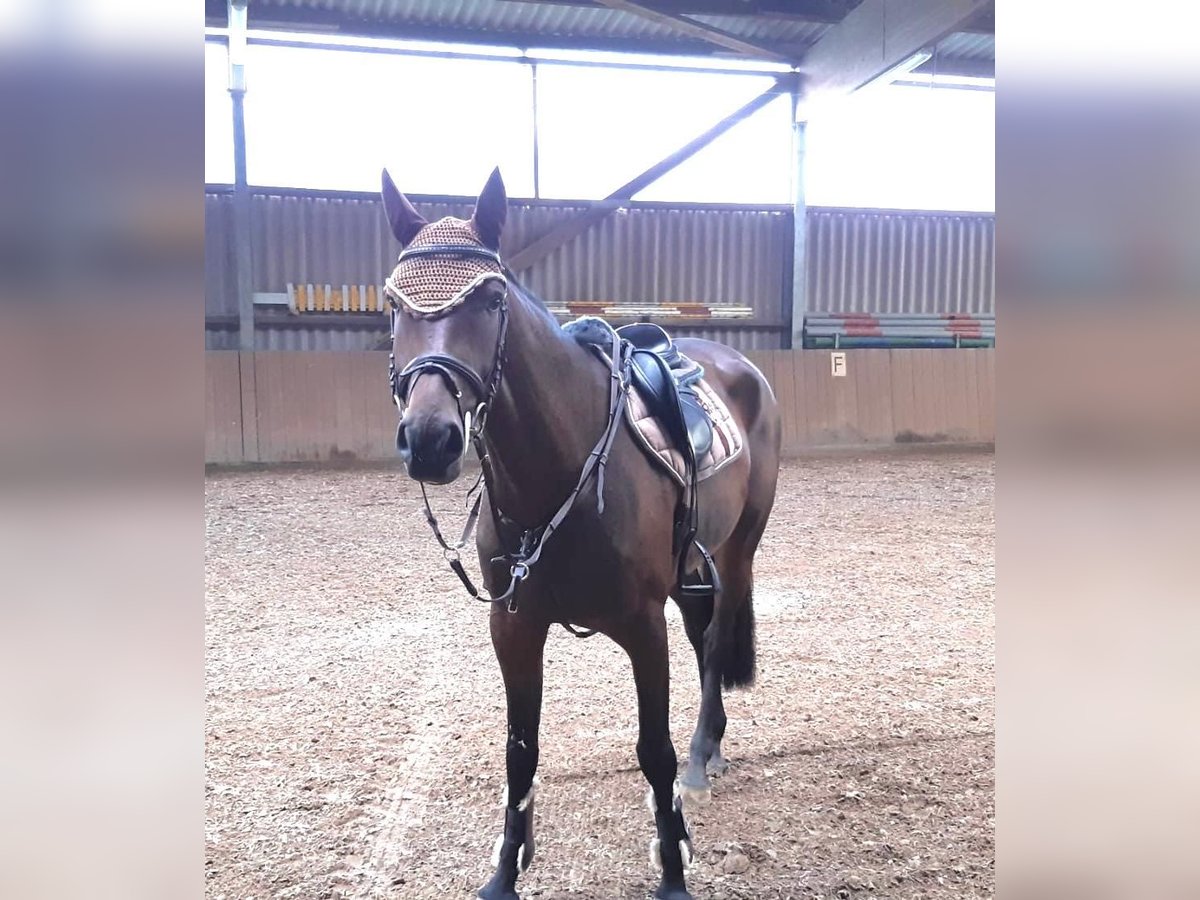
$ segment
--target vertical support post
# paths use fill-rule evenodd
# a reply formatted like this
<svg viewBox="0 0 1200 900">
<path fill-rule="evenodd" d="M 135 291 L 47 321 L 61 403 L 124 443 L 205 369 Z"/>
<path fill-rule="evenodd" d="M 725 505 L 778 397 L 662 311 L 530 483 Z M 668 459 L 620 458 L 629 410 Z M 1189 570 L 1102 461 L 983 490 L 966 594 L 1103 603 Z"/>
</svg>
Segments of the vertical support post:
<svg viewBox="0 0 1200 900">
<path fill-rule="evenodd" d="M 251 233 L 251 199 L 247 178 L 244 108 L 247 11 L 247 0 L 227 0 L 229 72 L 229 90 L 232 101 L 234 157 L 233 222 L 233 252 L 239 323 L 239 350 L 251 353 L 254 349 L 254 322 Z"/>
<path fill-rule="evenodd" d="M 534 199 L 540 198 L 539 146 L 538 121 L 538 114 L 537 63 L 534 61 L 530 63 L 531 69 L 532 95 L 533 155 L 533 171 Z"/>
<path fill-rule="evenodd" d="M 808 263 L 807 256 L 807 209 L 805 189 L 806 122 L 797 118 L 800 108 L 801 92 L 797 90 L 793 92 L 793 210 L 794 227 L 793 231 L 790 347 L 796 349 L 803 348 L 803 332 L 808 301 L 807 292 Z"/>
</svg>

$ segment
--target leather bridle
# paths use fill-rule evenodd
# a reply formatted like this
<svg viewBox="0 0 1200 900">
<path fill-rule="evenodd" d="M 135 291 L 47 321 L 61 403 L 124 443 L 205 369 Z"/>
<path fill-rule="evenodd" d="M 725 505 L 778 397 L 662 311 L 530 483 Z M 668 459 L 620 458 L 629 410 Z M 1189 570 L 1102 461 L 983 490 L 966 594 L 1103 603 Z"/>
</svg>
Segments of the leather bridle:
<svg viewBox="0 0 1200 900">
<path fill-rule="evenodd" d="M 484 379 L 474 369 L 454 356 L 443 353 L 427 353 L 414 358 L 401 372 L 396 370 L 394 351 L 389 353 L 389 379 L 393 400 L 402 417 L 412 389 L 420 375 L 432 372 L 440 375 L 455 400 L 465 433 L 472 438 L 482 433 L 487 413 L 498 389 L 502 376 L 508 324 L 507 288 L 498 303 L 499 323 L 490 371 Z M 438 244 L 405 250 L 399 257 L 400 262 L 422 257 L 436 256 L 465 257 L 473 256 L 485 258 L 505 270 L 499 254 L 486 248 L 469 244 Z M 462 377 L 475 395 L 476 405 L 464 411 L 462 405 L 462 393 L 454 378 L 455 373 Z M 391 307 L 391 326 L 394 337 L 396 318 L 401 309 L 390 285 L 385 282 L 384 292 Z"/>
<path fill-rule="evenodd" d="M 619 427 L 629 387 L 630 345 L 612 331 L 611 363 L 608 420 L 605 430 L 585 461 L 574 489 L 544 526 L 522 529 L 516 550 L 503 549 L 504 526 L 521 528 L 500 510 L 496 502 L 495 481 L 484 437 L 489 411 L 502 382 L 509 315 L 507 285 L 518 283 L 510 270 L 504 265 L 498 253 L 473 244 L 437 244 L 406 250 L 399 256 L 399 262 L 423 256 L 482 257 L 498 265 L 507 282 L 498 307 L 500 319 L 491 368 L 487 376 L 481 378 L 475 370 L 452 355 L 441 353 L 421 354 L 397 373 L 393 351 L 389 356 L 389 382 L 394 403 L 402 417 L 414 384 L 421 375 L 431 372 L 441 377 L 455 400 L 465 433 L 470 439 L 481 466 L 480 477 L 468 492 L 470 511 L 459 542 L 451 545 L 444 537 L 429 502 L 424 483 L 420 482 L 426 519 L 448 563 L 473 598 L 482 602 L 504 604 L 509 612 L 517 611 L 516 589 L 540 559 L 546 542 L 570 513 L 587 483 L 596 476 L 598 513 L 604 512 L 604 473 L 608 455 Z M 491 514 L 502 553 L 491 562 L 508 564 L 510 579 L 507 589 L 495 598 L 476 588 L 463 566 L 460 554 L 474 532 L 482 499 L 481 482 L 487 490 Z M 395 287 L 386 282 L 384 292 L 390 302 L 393 340 L 397 316 L 402 311 Z M 478 404 L 464 411 L 455 373 L 463 378 L 474 394 Z M 580 637 L 592 636 L 593 631 L 579 630 L 564 622 L 566 630 Z"/>
</svg>

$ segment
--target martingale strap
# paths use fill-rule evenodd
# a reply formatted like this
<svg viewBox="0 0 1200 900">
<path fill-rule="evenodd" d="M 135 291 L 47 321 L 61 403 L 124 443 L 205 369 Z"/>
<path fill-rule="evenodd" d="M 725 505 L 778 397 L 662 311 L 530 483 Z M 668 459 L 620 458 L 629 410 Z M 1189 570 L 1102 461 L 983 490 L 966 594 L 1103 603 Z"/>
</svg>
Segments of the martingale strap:
<svg viewBox="0 0 1200 900">
<path fill-rule="evenodd" d="M 468 592 L 475 599 L 487 602 L 493 602 L 491 598 L 479 591 L 471 580 L 461 561 L 460 552 L 469 541 L 477 523 L 482 496 L 480 489 L 483 480 L 483 471 L 467 494 L 467 502 L 470 510 L 459 541 L 451 546 L 444 537 L 430 504 L 424 483 L 420 481 L 425 517 L 436 539 L 443 549 L 443 555 Z M 471 501 L 472 493 L 476 498 Z"/>
<path fill-rule="evenodd" d="M 547 523 L 543 527 L 526 529 L 522 533 L 518 550 L 493 558 L 492 562 L 508 562 L 510 566 L 510 580 L 507 589 L 498 597 L 490 597 L 477 590 L 463 568 L 458 552 L 465 543 L 478 517 L 478 509 L 483 495 L 476 497 L 464 534 L 464 539 L 457 548 L 451 547 L 444 541 L 434 521 L 430 523 L 451 567 L 472 596 L 481 602 L 506 603 L 509 612 L 516 612 L 516 591 L 519 584 L 526 579 L 541 557 L 547 543 L 573 509 L 579 497 L 594 475 L 597 481 L 597 514 L 604 512 L 604 475 L 611 447 L 620 428 L 622 415 L 627 397 L 629 358 L 626 346 L 615 334 L 611 357 L 608 422 L 604 431 L 586 459 L 574 488 Z M 481 436 L 475 446 L 482 466 L 481 475 L 488 487 L 489 495 L 494 497 L 490 463 Z M 426 499 L 427 519 L 432 516 Z M 492 504 L 493 515 L 498 517 L 498 509 Z M 499 536 L 501 526 L 497 517 L 496 525 Z M 591 636 L 581 633 L 576 636 Z"/>
</svg>

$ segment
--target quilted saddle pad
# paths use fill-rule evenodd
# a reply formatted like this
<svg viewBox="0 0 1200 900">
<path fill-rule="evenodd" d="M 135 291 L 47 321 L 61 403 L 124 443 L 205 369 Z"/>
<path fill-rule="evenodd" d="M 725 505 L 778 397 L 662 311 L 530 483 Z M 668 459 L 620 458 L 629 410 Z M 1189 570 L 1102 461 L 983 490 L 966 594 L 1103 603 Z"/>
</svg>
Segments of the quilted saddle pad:
<svg viewBox="0 0 1200 900">
<path fill-rule="evenodd" d="M 703 377 L 691 386 L 700 404 L 712 422 L 714 434 L 711 450 L 698 461 L 697 480 L 704 480 L 735 459 L 742 451 L 744 440 L 739 427 L 722 399 Z M 631 387 L 626 406 L 626 417 L 638 442 L 651 458 L 665 469 L 681 486 L 687 483 L 686 465 L 683 454 L 675 447 L 661 421 L 652 415 L 646 403 L 637 389 Z"/>
</svg>

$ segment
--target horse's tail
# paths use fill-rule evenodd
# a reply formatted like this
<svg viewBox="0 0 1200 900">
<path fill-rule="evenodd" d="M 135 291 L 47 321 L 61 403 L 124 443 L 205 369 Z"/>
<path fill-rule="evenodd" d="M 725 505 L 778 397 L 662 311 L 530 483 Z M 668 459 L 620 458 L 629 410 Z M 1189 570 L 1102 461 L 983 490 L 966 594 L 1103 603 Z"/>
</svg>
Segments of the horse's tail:
<svg viewBox="0 0 1200 900">
<path fill-rule="evenodd" d="M 756 676 L 756 658 L 755 619 L 753 605 L 753 594 L 751 589 L 735 616 L 722 675 L 723 683 L 726 688 L 747 687 L 754 683 Z"/>
</svg>

